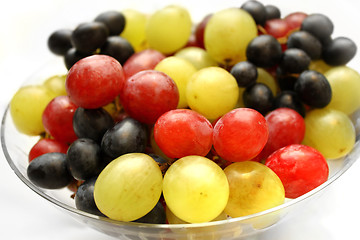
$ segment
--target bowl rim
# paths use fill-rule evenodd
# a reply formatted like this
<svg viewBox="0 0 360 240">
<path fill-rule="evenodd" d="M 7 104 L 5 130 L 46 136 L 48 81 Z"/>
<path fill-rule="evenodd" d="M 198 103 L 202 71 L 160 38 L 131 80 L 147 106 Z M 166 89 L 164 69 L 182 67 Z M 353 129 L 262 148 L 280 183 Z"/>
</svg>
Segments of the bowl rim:
<svg viewBox="0 0 360 240">
<path fill-rule="evenodd" d="M 337 171 L 325 182 L 316 188 L 297 198 L 289 200 L 278 206 L 260 212 L 245 216 L 234 218 L 230 218 L 223 220 L 202 223 L 166 224 L 136 223 L 138 222 L 124 222 L 115 220 L 105 217 L 99 216 L 77 209 L 62 202 L 48 195 L 40 190 L 40 188 L 35 185 L 22 174 L 13 161 L 6 145 L 6 141 L 5 130 L 7 118 L 10 117 L 10 104 L 8 104 L 3 114 L 1 125 L 1 144 L 4 155 L 10 167 L 22 182 L 33 191 L 51 203 L 74 214 L 78 215 L 98 221 L 103 221 L 120 226 L 128 226 L 155 229 L 197 228 L 202 228 L 212 226 L 218 226 L 230 223 L 239 223 L 251 220 L 280 210 L 289 208 L 297 203 L 302 202 L 321 192 L 347 171 L 353 164 L 356 160 L 356 157 L 350 157 L 355 154 L 357 157 L 360 153 L 359 141 L 356 141 L 354 146 L 351 152 L 343 158 L 344 164 L 341 169 Z M 327 160 L 330 161 L 337 161 L 335 160 Z"/>
</svg>

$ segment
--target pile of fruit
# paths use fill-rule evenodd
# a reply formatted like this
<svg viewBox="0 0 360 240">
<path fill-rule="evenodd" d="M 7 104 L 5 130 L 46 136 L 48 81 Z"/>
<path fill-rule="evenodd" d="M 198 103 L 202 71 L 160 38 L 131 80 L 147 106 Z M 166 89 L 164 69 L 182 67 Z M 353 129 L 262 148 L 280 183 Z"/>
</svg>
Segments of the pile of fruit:
<svg viewBox="0 0 360 240">
<path fill-rule="evenodd" d="M 249 215 L 280 205 L 288 198 L 296 198 L 314 189 L 326 181 L 329 175 L 328 161 L 343 157 L 352 150 L 356 139 L 354 124 L 350 117 L 360 106 L 360 74 L 345 65 L 354 57 L 357 48 L 354 42 L 346 37 L 332 38 L 334 25 L 328 17 L 320 13 L 310 14 L 296 11 L 282 18 L 279 7 L 249 0 L 240 7 L 224 9 L 205 16 L 201 22 L 194 25 L 188 11 L 180 6 L 167 6 L 149 15 L 133 10 L 103 12 L 92 21 L 78 25 L 75 29 L 55 31 L 48 39 L 49 50 L 63 58 L 69 73 L 63 76 L 52 76 L 42 84 L 21 87 L 10 102 L 11 117 L 20 133 L 41 137 L 29 152 L 28 178 L 40 188 L 55 189 L 67 187 L 73 189 L 76 207 L 81 210 L 120 221 L 133 221 L 149 223 L 195 223 Z"/>
</svg>

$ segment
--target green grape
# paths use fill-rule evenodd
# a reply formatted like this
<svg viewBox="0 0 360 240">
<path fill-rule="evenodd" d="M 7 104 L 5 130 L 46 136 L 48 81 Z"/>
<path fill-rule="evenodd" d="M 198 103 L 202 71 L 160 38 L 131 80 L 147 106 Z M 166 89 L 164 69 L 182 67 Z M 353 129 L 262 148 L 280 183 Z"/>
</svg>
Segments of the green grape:
<svg viewBox="0 0 360 240">
<path fill-rule="evenodd" d="M 44 80 L 46 81 L 42 84 L 46 87 L 52 91 L 57 95 L 55 96 L 67 95 L 67 93 L 65 87 L 66 75 L 56 75 Z"/>
<path fill-rule="evenodd" d="M 199 70 L 206 67 L 217 66 L 218 66 L 217 62 L 213 59 L 210 56 L 207 52 L 207 51 L 202 48 L 196 47 L 187 47 L 182 49 L 175 53 L 175 56 L 186 59 L 187 60 L 193 64 L 197 70 Z"/>
<path fill-rule="evenodd" d="M 352 122 L 348 116 L 342 112 L 337 110 L 328 108 L 322 109 L 316 109 L 311 111 L 307 113 L 305 119 L 306 129 L 303 144 L 310 146 L 316 149 L 322 153 L 325 158 L 332 159 L 340 158 L 350 152 L 353 147 L 355 143 L 355 129 Z"/>
<path fill-rule="evenodd" d="M 147 15 L 143 13 L 133 9 L 127 9 L 122 11 L 125 17 L 126 24 L 124 29 L 120 36 L 128 40 L 135 50 L 137 52 L 145 49 L 147 45 L 146 42 L 145 30 L 148 17 Z"/>
<path fill-rule="evenodd" d="M 213 59 L 222 64 L 227 66 L 231 66 L 238 62 L 246 60 L 246 49 L 249 42 L 256 37 L 258 33 L 256 23 L 250 14 L 239 8 L 228 8 L 230 9 L 225 9 L 218 12 L 214 13 L 208 22 L 204 34 L 204 38 L 205 48 Z"/>
<path fill-rule="evenodd" d="M 325 76 L 329 82 L 332 90 L 332 98 L 328 106 L 328 107 L 342 111 L 348 115 L 352 113 L 360 107 L 360 100 L 359 96 L 360 88 L 360 74 L 352 68 L 345 66 L 338 66 L 340 67 L 335 67 L 325 72 Z"/>
<path fill-rule="evenodd" d="M 157 50 L 165 54 L 170 54 L 175 52 L 185 46 L 191 34 L 192 22 L 191 17 L 188 11 L 184 8 L 180 6 L 175 5 L 171 5 L 157 11 L 150 16 L 146 28 L 146 38 L 148 42 L 150 48 Z"/>
<path fill-rule="evenodd" d="M 174 162 L 169 168 L 165 174 L 163 182 L 163 193 L 166 203 L 169 208 L 177 217 L 186 222 L 193 223 L 207 222 L 212 220 L 222 213 L 228 200 L 229 192 L 229 186 L 225 175 L 222 169 L 214 162 L 204 157 L 198 156 L 186 156 Z"/>
<path fill-rule="evenodd" d="M 227 71 L 219 67 L 207 67 L 209 68 L 204 68 L 196 72 L 189 80 L 186 91 L 186 98 L 191 109 L 200 113 L 210 120 L 214 120 L 228 112 L 236 106 L 239 96 L 239 89 L 235 78 Z"/>
<path fill-rule="evenodd" d="M 142 217 L 152 210 L 160 199 L 162 188 L 162 173 L 157 163 L 148 155 L 141 153 L 130 153 L 121 156 L 110 162 L 99 175 L 96 181 L 94 189 L 94 199 L 97 206 L 100 211 L 109 218 L 121 221 L 132 221 Z"/>
<path fill-rule="evenodd" d="M 323 74 L 327 71 L 331 69 L 332 67 L 326 63 L 321 59 L 317 59 L 319 60 L 314 60 L 310 62 L 309 69 L 309 70 L 313 70 L 319 72 Z"/>
<path fill-rule="evenodd" d="M 27 135 L 34 136 L 42 134 L 45 130 L 42 121 L 42 116 L 43 112 L 47 105 L 56 95 L 46 87 L 41 85 L 28 85 L 20 88 L 15 94 L 11 100 L 10 105 L 10 113 L 13 120 L 14 124 L 18 131 L 22 133 Z"/>
<path fill-rule="evenodd" d="M 155 70 L 163 72 L 172 78 L 175 82 L 178 88 L 179 92 L 179 100 L 177 108 L 185 108 L 188 106 L 186 98 L 186 90 L 187 84 L 191 76 L 197 71 L 195 67 L 188 61 L 184 59 L 175 56 L 171 56 L 164 59 L 157 64 L 154 69 Z"/>
<path fill-rule="evenodd" d="M 231 217 L 239 217 L 248 215 L 263 211 L 280 205 L 285 202 L 285 191 L 282 183 L 279 177 L 269 168 L 263 164 L 252 161 L 245 161 L 243 162 L 239 162 L 233 163 L 225 168 L 224 171 L 228 179 L 230 190 L 229 200 L 224 211 Z"/>
</svg>

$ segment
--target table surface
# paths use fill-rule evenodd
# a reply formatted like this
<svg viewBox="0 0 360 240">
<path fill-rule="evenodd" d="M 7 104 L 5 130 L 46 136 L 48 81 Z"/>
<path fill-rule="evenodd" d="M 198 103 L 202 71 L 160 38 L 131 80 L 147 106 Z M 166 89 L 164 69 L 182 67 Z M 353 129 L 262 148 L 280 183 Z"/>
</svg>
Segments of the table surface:
<svg viewBox="0 0 360 240">
<path fill-rule="evenodd" d="M 86 1 L 72 1 L 66 0 L 46 1 L 38 0 L 28 1 L 14 0 L 7 3 L 2 9 L 0 16 L 0 82 L 0 106 L 1 116 L 9 100 L 25 79 L 52 57 L 46 46 L 46 39 L 51 32 L 57 29 L 73 25 L 85 19 L 80 9 Z M 45 239 L 61 240 L 82 239 L 108 239 L 112 238 L 87 227 L 53 206 L 48 202 L 36 194 L 21 182 L 13 172 L 7 163 L 5 157 L 1 153 L 0 158 L 0 227 L 0 239 L 34 239 L 38 240 Z M 257 239 L 298 240 L 323 240 L 354 239 L 358 234 L 357 228 L 358 224 L 357 218 L 360 213 L 360 190 L 359 185 L 360 161 L 356 161 L 353 166 L 323 193 L 298 214 L 290 217 L 270 229 Z M 347 7 L 348 14 L 339 8 L 336 1 L 327 1 L 327 8 L 323 10 L 338 20 L 335 33 L 339 35 L 346 33 L 352 34 L 352 38 L 359 44 L 360 40 L 360 32 L 353 27 L 358 23 L 360 6 L 359 1 L 341 1 L 342 7 L 352 3 L 352 8 Z M 120 4 L 114 5 L 116 1 L 110 1 L 102 0 L 101 7 L 94 4 L 87 4 L 87 10 L 98 13 L 103 9 L 112 6 L 116 6 L 121 9 Z M 349 65 L 360 70 L 358 56 Z M 240 1 L 228 1 L 234 6 L 238 6 Z M 312 1 L 314 5 L 312 9 L 320 11 Z M 311 0 L 302 2 L 311 5 Z M 183 0 L 185 5 L 192 1 Z M 272 1 L 261 1 L 266 4 Z M 339 30 L 343 29 L 344 33 Z M 343 17 L 339 17 L 342 13 Z"/>
</svg>

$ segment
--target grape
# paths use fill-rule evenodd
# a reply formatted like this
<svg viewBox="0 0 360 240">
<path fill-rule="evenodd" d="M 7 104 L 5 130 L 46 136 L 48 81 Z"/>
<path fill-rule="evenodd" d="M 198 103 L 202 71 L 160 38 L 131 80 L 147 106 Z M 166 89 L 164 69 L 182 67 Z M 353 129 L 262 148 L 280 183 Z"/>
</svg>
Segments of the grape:
<svg viewBox="0 0 360 240">
<path fill-rule="evenodd" d="M 34 136 L 39 135 L 45 131 L 42 121 L 42 116 L 43 112 L 47 105 L 55 96 L 55 94 L 47 88 L 43 86 L 39 85 L 31 85 L 22 87 L 15 93 L 10 102 L 10 113 L 13 120 L 15 126 L 18 131 L 24 134 Z"/>
<path fill-rule="evenodd" d="M 168 168 L 171 164 L 172 163 L 165 158 L 161 156 L 154 153 L 149 153 L 151 154 L 147 154 L 151 157 L 156 161 L 159 166 L 161 170 L 163 175 L 164 175 Z"/>
<path fill-rule="evenodd" d="M 315 60 L 311 61 L 310 65 L 309 66 L 309 70 L 314 70 L 323 74 L 326 74 L 324 73 L 332 68 L 333 67 L 325 63 L 322 59 L 317 59 L 319 60 Z"/>
<path fill-rule="evenodd" d="M 284 51 L 279 65 L 285 73 L 301 73 L 306 70 L 307 70 L 310 64 L 311 60 L 312 59 L 308 56 L 306 52 L 300 49 L 292 48 L 291 48 Z"/>
<path fill-rule="evenodd" d="M 197 46 L 203 49 L 205 48 L 204 41 L 204 34 L 206 26 L 209 20 L 212 16 L 212 14 L 208 14 L 196 25 L 195 32 L 195 39 Z"/>
<path fill-rule="evenodd" d="M 277 39 L 270 35 L 259 35 L 251 41 L 247 47 L 246 52 L 247 59 L 258 67 L 267 68 L 272 67 L 279 63 L 281 59 L 282 53 L 282 49 L 280 44 Z"/>
<path fill-rule="evenodd" d="M 70 70 L 71 67 L 78 61 L 84 58 L 93 55 L 90 53 L 82 53 L 75 49 L 76 48 L 72 48 L 68 50 L 64 57 L 64 62 L 67 69 Z"/>
<path fill-rule="evenodd" d="M 227 113 L 217 121 L 214 127 L 213 142 L 213 146 L 217 154 L 222 158 L 230 162 L 251 160 L 251 159 L 258 155 L 265 145 L 268 139 L 268 127 L 265 118 L 260 113 L 255 110 L 247 108 L 237 108 Z"/>
<path fill-rule="evenodd" d="M 255 22 L 251 15 L 244 10 L 237 8 L 229 8 L 227 9 L 221 10 L 213 14 L 207 24 L 204 35 L 204 39 L 205 47 L 211 57 L 217 62 L 226 66 L 231 66 L 238 62 L 246 60 L 246 47 L 251 40 L 257 36 L 257 27 Z"/>
<path fill-rule="evenodd" d="M 203 115 L 210 120 L 216 119 L 229 111 L 235 107 L 239 96 L 239 89 L 235 78 L 227 71 L 219 67 L 210 67 L 199 70 L 189 80 L 186 92 L 186 97 L 189 107 Z"/>
<path fill-rule="evenodd" d="M 171 56 L 164 59 L 157 64 L 154 70 L 160 71 L 168 75 L 175 82 L 179 92 L 179 100 L 177 108 L 186 108 L 188 105 L 186 98 L 186 90 L 187 84 L 191 76 L 197 71 L 195 67 L 188 61 L 184 59 L 175 56 Z"/>
<path fill-rule="evenodd" d="M 316 14 L 311 14 L 306 17 L 302 22 L 301 27 L 300 29 L 303 31 L 307 31 L 313 35 L 321 41 L 323 41 L 330 37 L 333 32 L 334 26 L 331 20 L 325 15 L 318 13 L 314 13 Z"/>
<path fill-rule="evenodd" d="M 64 143 L 54 139 L 44 138 L 42 138 L 34 144 L 32 148 L 30 149 L 28 159 L 29 157 L 29 161 L 32 161 L 33 159 L 46 153 L 53 152 L 58 152 L 66 154 L 68 149 L 68 145 Z"/>
<path fill-rule="evenodd" d="M 203 116 L 194 111 L 187 109 L 175 109 L 177 110 L 172 110 L 165 113 L 156 121 L 154 128 L 154 137 L 156 142 L 162 151 L 170 158 L 179 158 L 191 155 L 207 156 L 212 146 L 213 128 L 210 122 Z"/>
<path fill-rule="evenodd" d="M 120 36 L 128 40 L 134 48 L 136 52 L 138 52 L 145 49 L 146 43 L 145 30 L 148 17 L 143 13 L 134 9 L 127 9 L 122 11 L 123 14 L 126 22 L 125 27 Z"/>
<path fill-rule="evenodd" d="M 78 188 L 76 192 L 74 200 L 75 200 L 75 204 L 77 209 L 93 214 L 100 216 L 104 216 L 99 210 L 96 205 L 94 199 L 94 194 L 93 196 L 94 191 L 94 187 L 96 180 L 96 178 L 91 178 L 91 179 L 84 181 Z"/>
<path fill-rule="evenodd" d="M 72 30 L 66 29 L 61 29 L 54 32 L 49 36 L 48 41 L 48 47 L 52 53 L 62 56 L 66 54 L 66 53 L 72 46 L 71 40 Z"/>
<path fill-rule="evenodd" d="M 69 147 L 67 153 L 67 161 L 69 169 L 73 177 L 79 180 L 87 180 L 98 175 L 103 167 L 101 156 L 101 149 L 99 145 L 94 140 L 85 138 L 81 138 L 74 141 Z"/>
<path fill-rule="evenodd" d="M 95 22 L 99 22 L 105 24 L 109 32 L 109 34 L 110 36 L 117 35 L 121 34 L 125 26 L 126 21 L 124 16 L 123 13 L 116 11 L 107 11 L 98 15 L 94 20 Z"/>
<path fill-rule="evenodd" d="M 180 6 L 174 5 L 169 5 L 155 12 L 149 17 L 146 28 L 146 38 L 148 42 L 150 48 L 157 50 L 165 54 L 170 54 L 175 52 L 181 48 L 185 46 L 191 34 L 192 21 L 189 12 L 184 8 Z"/>
<path fill-rule="evenodd" d="M 134 119 L 130 118 L 126 118 L 118 123 L 107 131 L 105 133 L 102 139 L 101 144 L 102 151 L 108 156 L 113 159 L 124 154 L 129 153 L 140 152 L 144 152 L 146 147 L 148 137 L 147 132 L 146 126 Z"/>
<path fill-rule="evenodd" d="M 128 78 L 137 73 L 144 70 L 153 70 L 158 63 L 165 58 L 165 55 L 158 51 L 153 49 L 147 49 L 142 51 L 141 51 L 134 54 L 127 60 L 123 66 L 123 70 L 125 74 L 126 78 Z"/>
<path fill-rule="evenodd" d="M 273 109 L 273 101 L 274 97 L 270 88 L 264 84 L 262 83 L 256 83 L 246 88 L 243 94 L 243 100 L 245 107 L 251 108 L 256 110 L 260 112 L 261 114 L 265 115 L 265 114 Z"/>
<path fill-rule="evenodd" d="M 353 125 L 349 117 L 340 111 L 328 108 L 323 109 L 319 109 L 310 111 L 305 117 L 306 129 L 305 137 L 303 143 L 316 149 L 322 153 L 325 158 L 333 159 L 342 157 L 349 153 L 353 147 L 355 143 L 355 130 Z"/>
<path fill-rule="evenodd" d="M 303 117 L 305 117 L 306 112 L 304 104 L 302 102 L 298 96 L 296 92 L 287 90 L 283 91 L 282 91 L 275 97 L 274 102 L 274 108 L 288 108 L 292 109 L 296 111 Z"/>
<path fill-rule="evenodd" d="M 277 82 L 276 80 L 269 72 L 262 68 L 257 68 L 258 73 L 258 77 L 256 81 L 256 82 L 265 84 L 265 85 L 269 87 L 271 91 L 274 96 L 277 94 L 278 88 Z"/>
<path fill-rule="evenodd" d="M 134 50 L 132 46 L 126 39 L 119 36 L 109 36 L 103 46 L 101 48 L 100 54 L 108 55 L 115 58 L 115 59 L 119 61 L 122 66 L 125 63 L 128 58 L 134 54 Z"/>
<path fill-rule="evenodd" d="M 175 82 L 167 75 L 162 72 L 154 70 L 146 70 L 138 73 L 127 79 L 125 83 L 124 88 L 120 96 L 120 100 L 126 112 L 133 118 L 143 123 L 152 124 L 164 113 L 177 107 L 179 100 L 179 92 Z"/>
<path fill-rule="evenodd" d="M 210 56 L 207 51 L 201 48 L 197 47 L 186 47 L 176 52 L 174 56 L 182 58 L 192 63 L 197 70 L 199 70 L 203 68 L 215 66 L 218 66 L 217 62 L 213 59 Z"/>
<path fill-rule="evenodd" d="M 165 209 L 161 202 L 159 201 L 151 211 L 144 216 L 134 221 L 135 222 L 143 223 L 162 224 L 166 224 L 166 216 Z"/>
<path fill-rule="evenodd" d="M 309 15 L 303 12 L 301 12 L 297 11 L 299 12 L 294 12 L 287 15 L 284 19 L 287 23 L 290 28 L 291 29 L 293 30 L 300 29 L 301 25 L 303 21 L 303 20 Z"/>
<path fill-rule="evenodd" d="M 94 109 L 85 109 L 80 107 L 76 109 L 73 118 L 73 127 L 74 131 L 78 138 L 89 138 L 97 142 L 101 142 L 101 140 L 105 132 L 109 129 L 114 126 L 114 121 L 109 113 L 102 108 Z"/>
<path fill-rule="evenodd" d="M 171 165 L 164 176 L 163 185 L 163 194 L 167 205 L 174 214 L 179 218 L 187 222 L 194 223 L 205 222 L 210 221 L 217 217 L 224 209 L 228 200 L 229 192 L 229 187 L 226 176 L 221 168 L 214 162 L 204 157 L 198 156 L 187 156 L 176 161 Z"/>
<path fill-rule="evenodd" d="M 276 151 L 267 158 L 265 164 L 268 167 L 273 170 L 280 179 L 284 186 L 285 192 L 285 196 L 288 198 L 296 198 L 312 190 L 328 180 L 329 170 L 325 157 L 318 151 L 311 147 L 299 144 L 291 144 Z"/>
<path fill-rule="evenodd" d="M 351 39 L 344 37 L 339 37 L 334 39 L 325 47 L 325 48 L 322 54 L 323 58 L 323 59 L 327 64 L 335 66 L 345 65 L 355 56 L 357 49 L 356 43 L 351 40 Z"/>
<path fill-rule="evenodd" d="M 95 202 L 99 210 L 105 215 L 112 219 L 122 221 L 133 221 L 144 216 L 154 208 L 158 201 L 159 201 L 162 189 L 162 174 L 160 169 L 156 162 L 148 155 L 141 153 L 129 153 L 121 156 L 109 163 L 99 175 L 96 181 L 94 189 L 94 196 Z"/>
<path fill-rule="evenodd" d="M 275 19 L 267 20 L 264 26 L 266 33 L 267 34 L 271 35 L 277 39 L 280 39 L 287 36 L 287 35 L 291 29 L 289 27 L 287 23 L 284 19 L 276 18 L 278 19 Z"/>
<path fill-rule="evenodd" d="M 310 33 L 305 31 L 295 31 L 295 32 L 291 34 L 288 38 L 287 44 L 287 48 L 289 49 L 293 48 L 300 49 L 306 52 L 311 59 L 314 60 L 320 59 L 322 56 L 322 45 L 320 41 L 314 36 Z"/>
<path fill-rule="evenodd" d="M 32 160 L 29 164 L 27 168 L 27 175 L 32 183 L 39 187 L 47 189 L 57 189 L 65 187 L 70 184 L 73 179 L 67 167 L 67 161 L 66 154 L 62 153 L 54 152 L 50 152 L 52 153 L 47 153 L 40 156 Z"/>
<path fill-rule="evenodd" d="M 109 31 L 105 24 L 98 22 L 87 22 L 78 25 L 72 32 L 71 41 L 73 46 L 80 52 L 87 54 L 91 54 L 105 43 L 106 39 L 109 35 Z"/>
<path fill-rule="evenodd" d="M 265 5 L 266 19 L 267 20 L 279 18 L 281 17 L 281 12 L 279 8 L 277 6 L 273 5 Z"/>
<path fill-rule="evenodd" d="M 246 87 L 251 85 L 255 83 L 258 77 L 258 73 L 257 69 L 255 65 L 247 61 L 241 61 L 233 66 L 230 71 L 230 72 L 235 78 L 237 82 L 239 87 Z"/>
<path fill-rule="evenodd" d="M 224 211 L 231 217 L 240 217 L 256 213 L 275 207 L 284 203 L 285 195 L 284 187 L 278 176 L 269 168 L 261 163 L 250 161 L 241 162 L 233 163 L 225 168 L 224 171 L 227 177 L 230 189 L 229 199 Z"/>
<path fill-rule="evenodd" d="M 116 59 L 106 55 L 93 55 L 80 60 L 71 68 L 67 75 L 66 83 L 66 90 L 72 102 L 80 107 L 93 109 L 101 107 L 113 101 L 120 93 L 123 87 L 125 79 L 122 67 Z"/>
<path fill-rule="evenodd" d="M 67 95 L 65 87 L 66 75 L 55 75 L 46 79 L 43 85 L 52 91 L 57 95 L 55 96 L 66 95 Z"/>
<path fill-rule="evenodd" d="M 311 70 L 306 70 L 301 73 L 296 82 L 294 87 L 295 91 L 303 102 L 308 105 L 312 107 L 318 108 L 322 108 L 328 105 L 332 98 L 332 93 L 333 91 L 326 77 L 322 74 L 318 72 Z"/>
<path fill-rule="evenodd" d="M 331 69 L 324 74 L 330 84 L 331 88 L 333 91 L 333 95 L 328 107 L 336 109 L 342 111 L 348 115 L 352 113 L 360 107 L 360 101 L 359 97 L 360 87 L 360 74 L 355 70 L 349 67 L 345 66 L 338 66 L 340 67 L 335 67 Z"/>
<path fill-rule="evenodd" d="M 78 138 L 77 137 L 74 131 L 73 126 L 73 117 L 77 107 L 70 99 L 68 96 L 58 96 L 53 99 L 46 107 L 43 113 L 42 118 L 43 124 L 46 132 L 50 134 L 54 138 L 60 141 L 67 143 L 71 143 Z"/>
<path fill-rule="evenodd" d="M 242 9 L 248 12 L 254 19 L 256 23 L 256 24 L 260 25 L 264 25 L 264 24 L 266 20 L 266 11 L 265 7 L 261 2 L 254 0 L 249 0 L 242 4 L 241 9 Z"/>
</svg>

